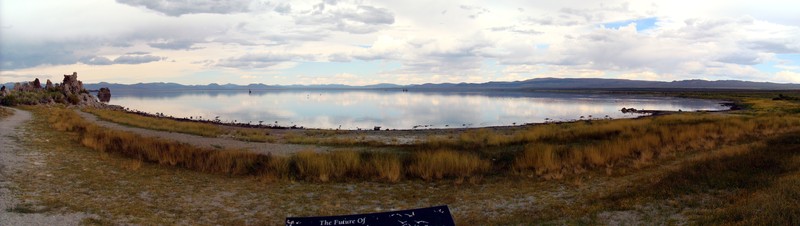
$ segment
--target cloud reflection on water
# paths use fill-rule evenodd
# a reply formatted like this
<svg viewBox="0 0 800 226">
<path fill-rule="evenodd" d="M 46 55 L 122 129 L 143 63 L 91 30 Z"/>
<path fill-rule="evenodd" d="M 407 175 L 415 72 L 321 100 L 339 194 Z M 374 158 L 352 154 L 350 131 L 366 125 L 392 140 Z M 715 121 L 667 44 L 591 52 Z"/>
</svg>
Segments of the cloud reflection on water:
<svg viewBox="0 0 800 226">
<path fill-rule="evenodd" d="M 618 95 L 514 92 L 418 92 L 378 91 L 356 91 L 282 90 L 278 91 L 255 91 L 250 94 L 246 91 L 205 91 L 128 93 L 123 91 L 115 92 L 109 104 L 115 104 L 137 110 L 153 113 L 159 112 L 176 117 L 194 117 L 201 116 L 206 119 L 212 119 L 217 116 L 226 123 L 231 121 L 273 124 L 277 121 L 279 125 L 286 126 L 296 125 L 311 128 L 337 128 L 348 129 L 365 128 L 370 129 L 375 126 L 392 129 L 409 129 L 417 125 L 431 125 L 436 128 L 451 127 L 463 127 L 494 126 L 542 122 L 546 119 L 565 121 L 585 117 L 602 118 L 607 115 L 614 118 L 633 117 L 638 115 L 623 114 L 618 110 L 624 107 L 654 110 L 682 110 L 686 111 L 723 109 L 716 101 L 661 97 Z"/>
</svg>

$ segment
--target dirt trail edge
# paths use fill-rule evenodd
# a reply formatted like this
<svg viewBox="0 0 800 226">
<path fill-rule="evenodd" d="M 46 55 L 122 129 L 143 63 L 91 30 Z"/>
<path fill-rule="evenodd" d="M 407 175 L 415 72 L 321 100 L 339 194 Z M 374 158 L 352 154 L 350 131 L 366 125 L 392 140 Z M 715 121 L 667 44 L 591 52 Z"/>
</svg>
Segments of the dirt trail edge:
<svg viewBox="0 0 800 226">
<path fill-rule="evenodd" d="M 34 164 L 37 155 L 21 145 L 19 141 L 21 137 L 26 135 L 21 126 L 32 118 L 31 113 L 13 108 L 8 108 L 15 113 L 11 116 L 0 120 L 0 225 L 79 225 L 84 218 L 91 216 L 83 213 L 63 214 L 43 213 L 46 211 L 36 211 L 36 206 L 29 206 L 16 198 L 20 191 L 16 190 L 17 185 L 11 180 L 12 175 L 28 170 Z"/>
<path fill-rule="evenodd" d="M 200 147 L 215 149 L 219 148 L 234 149 L 244 149 L 263 154 L 283 155 L 287 155 L 305 150 L 321 151 L 328 150 L 328 148 L 311 145 L 283 144 L 273 143 L 249 142 L 223 138 L 215 138 L 172 132 L 161 131 L 132 127 L 102 120 L 92 114 L 76 110 L 77 113 L 85 119 L 98 125 L 111 129 L 125 131 L 148 137 L 157 137 L 194 145 Z"/>
</svg>

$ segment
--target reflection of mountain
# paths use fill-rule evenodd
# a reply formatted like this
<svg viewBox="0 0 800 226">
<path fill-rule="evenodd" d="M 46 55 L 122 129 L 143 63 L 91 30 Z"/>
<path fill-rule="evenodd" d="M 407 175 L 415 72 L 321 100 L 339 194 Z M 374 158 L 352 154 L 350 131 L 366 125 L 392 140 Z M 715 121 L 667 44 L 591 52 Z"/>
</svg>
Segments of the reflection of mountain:
<svg viewBox="0 0 800 226">
<path fill-rule="evenodd" d="M 461 91 L 492 90 L 560 90 L 583 89 L 606 90 L 633 89 L 738 89 L 773 90 L 800 89 L 800 84 L 757 82 L 730 80 L 709 81 L 705 80 L 685 80 L 668 82 L 618 79 L 576 78 L 538 78 L 523 81 L 505 82 L 470 83 L 453 83 L 410 85 L 405 86 L 390 84 L 380 84 L 364 86 L 352 86 L 335 84 L 323 85 L 294 85 L 284 86 L 257 84 L 243 85 L 226 84 L 222 85 L 214 83 L 207 85 L 183 85 L 175 83 L 154 83 L 120 84 L 106 83 L 86 84 L 87 89 L 98 89 L 102 87 L 109 87 L 112 91 L 135 90 L 171 90 L 175 91 L 198 90 L 315 90 L 324 89 L 328 90 L 379 89 L 386 90 L 390 89 L 431 90 L 457 90 Z"/>
</svg>

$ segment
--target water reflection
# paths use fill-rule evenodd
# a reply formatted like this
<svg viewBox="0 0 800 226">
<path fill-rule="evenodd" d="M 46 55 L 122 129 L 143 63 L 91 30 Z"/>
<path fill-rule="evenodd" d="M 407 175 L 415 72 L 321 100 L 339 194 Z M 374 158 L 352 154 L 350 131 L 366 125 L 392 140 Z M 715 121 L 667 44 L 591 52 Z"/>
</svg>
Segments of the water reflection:
<svg viewBox="0 0 800 226">
<path fill-rule="evenodd" d="M 160 113 L 177 117 L 213 119 L 218 116 L 221 121 L 229 122 L 260 123 L 287 126 L 297 125 L 312 128 L 370 129 L 376 126 L 391 129 L 409 129 L 419 126 L 423 128 L 446 128 L 495 126 L 542 122 L 549 120 L 564 121 L 585 118 L 612 118 L 635 117 L 639 115 L 623 114 L 619 110 L 624 107 L 653 110 L 714 110 L 725 109 L 716 101 L 675 98 L 621 95 L 517 92 L 412 92 L 390 91 L 330 91 L 308 90 L 254 91 L 238 91 L 140 92 L 115 92 L 109 104 L 115 104 L 137 110 L 153 113 Z"/>
</svg>

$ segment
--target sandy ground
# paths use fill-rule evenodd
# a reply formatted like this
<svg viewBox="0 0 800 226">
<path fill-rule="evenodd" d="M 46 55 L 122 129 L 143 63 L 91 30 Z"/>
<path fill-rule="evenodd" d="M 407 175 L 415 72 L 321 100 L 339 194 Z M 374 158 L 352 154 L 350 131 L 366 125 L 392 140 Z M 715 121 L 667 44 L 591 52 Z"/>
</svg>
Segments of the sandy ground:
<svg viewBox="0 0 800 226">
<path fill-rule="evenodd" d="M 329 148 L 312 145 L 285 144 L 277 143 L 248 142 L 223 138 L 212 138 L 188 134 L 153 130 L 131 127 L 115 123 L 102 120 L 92 114 L 76 110 L 79 115 L 93 123 L 110 129 L 131 132 L 142 136 L 151 137 L 157 137 L 176 141 L 191 144 L 196 146 L 214 149 L 220 148 L 233 149 L 244 149 L 264 154 L 285 155 L 305 150 L 322 151 L 330 150 Z"/>
<path fill-rule="evenodd" d="M 10 109 L 14 111 L 14 115 L 0 120 L 0 225 L 79 225 L 81 220 L 91 215 L 82 213 L 62 214 L 53 214 L 43 213 L 34 206 L 27 205 L 17 198 L 18 194 L 17 186 L 10 176 L 24 171 L 33 170 L 30 166 L 43 163 L 37 155 L 24 147 L 20 146 L 18 141 L 21 136 L 28 136 L 21 126 L 32 118 L 31 113 L 16 109 Z"/>
</svg>

